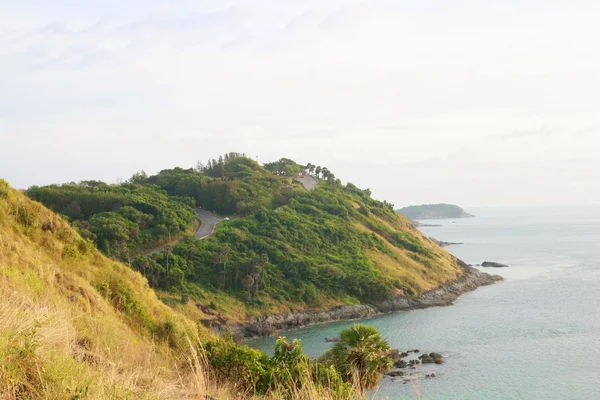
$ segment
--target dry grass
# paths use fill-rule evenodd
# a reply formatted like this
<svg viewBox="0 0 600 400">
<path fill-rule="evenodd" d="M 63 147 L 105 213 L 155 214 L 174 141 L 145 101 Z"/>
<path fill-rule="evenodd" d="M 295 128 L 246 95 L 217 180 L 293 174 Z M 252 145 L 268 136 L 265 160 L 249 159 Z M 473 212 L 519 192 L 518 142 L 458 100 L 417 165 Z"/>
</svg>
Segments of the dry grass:
<svg viewBox="0 0 600 400">
<path fill-rule="evenodd" d="M 96 399 L 149 398 L 194 398 L 187 383 L 191 368 L 186 368 L 185 353 L 181 348 L 181 337 L 210 334 L 198 330 L 195 324 L 162 304 L 151 289 L 147 288 L 145 279 L 125 266 L 105 258 L 89 243 L 84 241 L 60 218 L 40 205 L 29 200 L 0 181 L 0 399 L 43 398 L 71 399 L 86 398 Z M 117 288 L 121 292 L 107 295 L 103 287 Z M 165 326 L 171 330 L 161 330 Z"/>
</svg>

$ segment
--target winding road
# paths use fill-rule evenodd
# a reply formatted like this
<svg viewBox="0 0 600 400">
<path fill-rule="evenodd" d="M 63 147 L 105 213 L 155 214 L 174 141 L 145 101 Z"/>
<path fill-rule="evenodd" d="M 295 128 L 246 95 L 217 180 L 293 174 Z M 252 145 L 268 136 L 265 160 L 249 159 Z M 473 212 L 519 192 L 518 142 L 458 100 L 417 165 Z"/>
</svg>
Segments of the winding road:
<svg viewBox="0 0 600 400">
<path fill-rule="evenodd" d="M 195 235 L 198 239 L 203 239 L 209 236 L 213 233 L 215 226 L 220 222 L 224 220 L 217 216 L 197 208 L 196 211 L 196 218 L 200 223 L 200 227 L 196 230 Z M 146 256 L 162 252 L 166 247 L 166 245 L 162 245 L 151 250 L 144 252 L 143 255 Z M 179 240 L 170 244 L 173 246 L 179 242 Z"/>
<path fill-rule="evenodd" d="M 203 239 L 212 234 L 216 225 L 224 220 L 213 214 L 211 214 L 198 208 L 196 210 L 196 219 L 201 222 L 200 226 L 196 232 L 196 237 L 199 239 Z"/>
<path fill-rule="evenodd" d="M 223 221 L 223 219 L 213 214 L 207 212 L 199 208 L 196 208 L 196 218 L 200 223 L 200 227 L 196 230 L 195 235 L 198 239 L 204 239 L 212 234 L 217 224 Z M 297 178 L 308 191 L 315 189 L 319 182 L 315 177 L 309 175 L 305 175 Z M 143 253 L 146 256 L 163 251 L 167 245 L 164 245 Z M 175 242 L 170 244 L 174 245 L 178 242 Z"/>
</svg>

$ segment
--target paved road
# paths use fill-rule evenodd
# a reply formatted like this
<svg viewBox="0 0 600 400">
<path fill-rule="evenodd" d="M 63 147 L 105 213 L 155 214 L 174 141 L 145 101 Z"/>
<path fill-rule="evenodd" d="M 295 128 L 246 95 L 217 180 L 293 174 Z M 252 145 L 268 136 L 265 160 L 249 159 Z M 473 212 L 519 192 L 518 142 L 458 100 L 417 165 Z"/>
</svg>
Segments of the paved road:
<svg viewBox="0 0 600 400">
<path fill-rule="evenodd" d="M 314 177 L 310 175 L 305 175 L 301 177 L 296 178 L 302 183 L 306 190 L 310 191 L 314 189 L 319 184 L 318 180 Z"/>
<path fill-rule="evenodd" d="M 203 239 L 211 235 L 215 227 L 222 219 L 214 215 L 197 208 L 196 211 L 196 219 L 200 221 L 200 225 L 198 229 L 195 234 L 198 239 Z M 163 245 L 158 247 L 151 250 L 145 252 L 143 256 L 149 256 L 149 255 L 161 252 L 165 249 L 166 245 Z M 175 242 L 170 244 L 173 246 L 179 242 Z"/>
<path fill-rule="evenodd" d="M 200 226 L 196 232 L 196 236 L 198 239 L 202 239 L 208 236 L 213 232 L 215 227 L 218 223 L 222 221 L 222 219 L 214 215 L 197 208 L 196 211 L 196 218 L 201 222 Z"/>
</svg>

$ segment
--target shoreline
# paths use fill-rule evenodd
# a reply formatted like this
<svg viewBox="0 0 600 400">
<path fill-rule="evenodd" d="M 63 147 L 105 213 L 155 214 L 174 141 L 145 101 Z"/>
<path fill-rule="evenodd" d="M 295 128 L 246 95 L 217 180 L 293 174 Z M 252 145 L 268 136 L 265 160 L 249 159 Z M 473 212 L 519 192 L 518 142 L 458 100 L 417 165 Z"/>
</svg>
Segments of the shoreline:
<svg viewBox="0 0 600 400">
<path fill-rule="evenodd" d="M 278 333 L 313 325 L 336 321 L 361 319 L 382 314 L 401 311 L 407 311 L 435 307 L 452 305 L 456 299 L 463 294 L 474 290 L 479 287 L 489 285 L 503 280 L 502 276 L 487 273 L 472 267 L 457 259 L 464 272 L 458 279 L 426 292 L 415 298 L 399 296 L 381 302 L 339 306 L 325 311 L 301 311 L 282 314 L 258 317 L 252 322 L 245 324 L 234 324 L 227 327 L 235 339 L 239 342 L 259 337 L 265 337 L 277 335 Z"/>
</svg>

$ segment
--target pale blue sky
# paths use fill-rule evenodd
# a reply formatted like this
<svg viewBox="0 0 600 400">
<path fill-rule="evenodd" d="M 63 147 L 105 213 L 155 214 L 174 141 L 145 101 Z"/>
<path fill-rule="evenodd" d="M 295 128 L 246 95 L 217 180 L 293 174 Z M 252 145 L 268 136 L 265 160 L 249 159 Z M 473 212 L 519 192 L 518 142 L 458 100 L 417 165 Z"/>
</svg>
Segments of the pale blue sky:
<svg viewBox="0 0 600 400">
<path fill-rule="evenodd" d="M 16 187 L 88 179 L 117 180 L 143 169 L 150 173 L 177 165 L 189 166 L 228 151 L 244 152 L 265 161 L 284 156 L 329 167 L 341 178 L 372 189 L 375 196 L 399 204 L 445 201 L 468 205 L 567 204 L 600 203 L 600 101 L 599 3 L 591 1 L 328 1 L 0 1 L 0 175 Z"/>
</svg>

